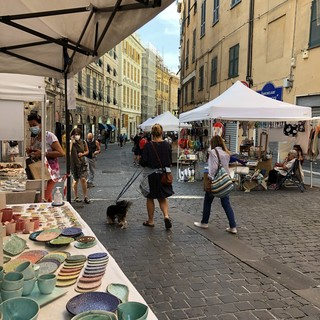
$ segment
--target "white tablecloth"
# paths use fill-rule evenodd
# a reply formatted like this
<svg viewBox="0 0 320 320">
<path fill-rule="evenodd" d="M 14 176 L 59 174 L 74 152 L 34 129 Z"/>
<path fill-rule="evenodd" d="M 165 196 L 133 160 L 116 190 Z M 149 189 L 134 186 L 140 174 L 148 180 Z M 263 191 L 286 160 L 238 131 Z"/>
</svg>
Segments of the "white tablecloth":
<svg viewBox="0 0 320 320">
<path fill-rule="evenodd" d="M 129 289 L 129 301 L 137 301 L 146 304 L 146 302 L 122 271 L 120 267 L 109 253 L 109 261 L 106 268 L 106 272 L 102 280 L 102 284 L 96 291 L 106 292 L 107 285 L 111 283 L 119 283 L 127 285 Z M 41 308 L 38 319 L 41 320 L 50 320 L 71 319 L 72 315 L 66 311 L 66 305 L 70 298 L 80 294 L 73 289 L 76 287 L 76 282 L 74 285 L 64 288 L 69 291 L 63 296 L 46 305 Z M 74 247 L 72 243 L 67 247 L 62 249 L 62 250 L 70 252 L 72 255 L 77 254 L 89 255 L 89 254 L 97 252 L 107 252 L 106 248 L 99 242 L 94 247 L 87 249 L 78 249 Z M 27 243 L 30 250 L 39 249 L 44 249 L 50 251 L 59 251 L 59 249 L 45 247 L 43 243 L 35 242 L 28 239 L 28 235 L 19 234 L 20 237 L 27 239 Z M 95 236 L 95 235 L 91 229 L 69 203 L 65 203 L 73 212 L 83 227 L 83 231 L 84 235 Z M 149 320 L 157 319 L 153 312 L 149 308 L 148 319 Z M 27 203 L 25 206 L 29 206 Z"/>
</svg>

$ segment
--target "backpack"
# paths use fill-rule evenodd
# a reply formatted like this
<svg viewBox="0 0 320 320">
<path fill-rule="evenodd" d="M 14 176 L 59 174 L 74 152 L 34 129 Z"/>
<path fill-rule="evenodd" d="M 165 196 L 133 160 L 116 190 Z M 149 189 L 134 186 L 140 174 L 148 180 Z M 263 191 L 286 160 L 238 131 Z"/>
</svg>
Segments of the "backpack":
<svg viewBox="0 0 320 320">
<path fill-rule="evenodd" d="M 18 145 L 18 142 L 16 141 L 9 141 L 9 143 L 10 147 L 14 147 Z"/>
<path fill-rule="evenodd" d="M 139 146 L 140 150 L 142 150 L 147 142 L 147 139 L 145 138 L 141 138 L 139 142 Z"/>
</svg>

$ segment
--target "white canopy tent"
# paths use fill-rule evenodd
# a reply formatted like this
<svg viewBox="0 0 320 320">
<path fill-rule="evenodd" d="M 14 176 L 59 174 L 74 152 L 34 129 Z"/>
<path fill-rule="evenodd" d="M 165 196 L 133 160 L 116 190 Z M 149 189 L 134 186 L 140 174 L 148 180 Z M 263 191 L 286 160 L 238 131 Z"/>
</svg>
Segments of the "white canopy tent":
<svg viewBox="0 0 320 320">
<path fill-rule="evenodd" d="M 154 17 L 175 0 L 58 0 L 54 1 L 32 0 L 0 0 L 0 73 L 13 73 L 63 78 L 65 86 L 65 111 L 66 127 L 69 127 L 69 113 L 67 97 L 67 79 L 70 78 L 84 67 L 97 59 Z M 66 166 L 68 175 L 70 171 L 70 148 L 69 133 L 67 129 L 66 134 L 66 145 L 67 157 Z M 70 178 L 68 178 L 67 191 L 67 200 L 71 202 L 71 187 Z"/>
<path fill-rule="evenodd" d="M 156 117 L 147 119 L 146 121 L 139 126 L 142 130 L 147 131 L 151 131 L 152 126 L 157 123 L 161 124 L 163 128 L 163 131 L 177 131 L 181 128 L 190 128 L 193 126 L 192 125 L 184 123 L 179 122 L 179 119 L 172 114 L 171 112 L 167 111 L 162 114 L 157 116 Z"/>
<path fill-rule="evenodd" d="M 34 102 L 36 101 L 41 102 L 42 108 L 42 114 L 45 115 L 45 99 L 46 95 L 45 90 L 45 84 L 44 77 L 36 76 L 2 73 L 0 76 L 0 108 L 3 116 L 0 119 L 0 140 L 16 140 L 24 142 L 25 136 L 24 102 Z M 45 121 L 43 121 L 42 128 L 42 150 L 45 150 Z M 44 179 L 42 179 L 42 195 L 44 195 Z M 44 176 L 44 168 L 42 168 L 42 176 Z"/>
<path fill-rule="evenodd" d="M 266 97 L 254 91 L 243 84 L 239 80 L 236 83 L 216 98 L 197 108 L 187 112 L 180 114 L 179 119 L 182 122 L 186 122 L 210 119 L 218 119 L 240 121 L 288 121 L 311 120 L 311 108 L 294 105 Z"/>
</svg>

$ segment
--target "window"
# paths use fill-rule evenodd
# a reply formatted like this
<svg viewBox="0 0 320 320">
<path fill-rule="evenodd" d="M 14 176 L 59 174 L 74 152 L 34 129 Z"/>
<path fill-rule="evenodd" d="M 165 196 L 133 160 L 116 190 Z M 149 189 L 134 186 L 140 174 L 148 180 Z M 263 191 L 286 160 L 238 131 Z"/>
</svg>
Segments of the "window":
<svg viewBox="0 0 320 320">
<path fill-rule="evenodd" d="M 218 59 L 216 55 L 211 61 L 211 78 L 210 85 L 212 86 L 216 84 L 217 82 L 217 65 Z"/>
<path fill-rule="evenodd" d="M 189 66 L 189 40 L 188 38 L 186 47 L 186 51 L 185 66 L 187 70 Z"/>
<path fill-rule="evenodd" d="M 214 0 L 213 7 L 213 24 L 217 23 L 219 20 L 219 4 L 220 0 Z"/>
<path fill-rule="evenodd" d="M 89 98 L 91 97 L 90 90 L 91 92 L 90 87 L 91 89 L 90 78 L 90 74 L 87 74 L 86 77 L 86 97 Z"/>
<path fill-rule="evenodd" d="M 309 47 L 315 47 L 320 46 L 320 5 L 319 1 L 315 0 L 313 0 L 311 10 L 311 19 L 310 32 Z"/>
<path fill-rule="evenodd" d="M 206 14 L 206 0 L 203 0 L 201 7 L 201 20 L 200 33 L 200 37 L 203 37 L 205 34 L 205 30 Z"/>
<path fill-rule="evenodd" d="M 195 0 L 194 3 L 194 14 L 196 14 L 197 10 L 197 0 Z"/>
<path fill-rule="evenodd" d="M 195 61 L 196 51 L 196 29 L 194 29 L 193 32 L 192 47 L 192 63 L 196 62 Z"/>
<path fill-rule="evenodd" d="M 190 23 L 190 1 L 192 0 L 186 0 L 188 1 L 188 5 L 187 20 L 187 25 L 191 24 Z"/>
<path fill-rule="evenodd" d="M 184 87 L 184 104 L 187 104 L 188 102 L 188 85 L 187 83 Z"/>
<path fill-rule="evenodd" d="M 229 70 L 228 74 L 229 78 L 236 77 L 238 76 L 239 57 L 239 44 L 237 44 L 229 49 Z"/>
<path fill-rule="evenodd" d="M 199 83 L 198 90 L 201 91 L 204 89 L 204 66 L 201 66 L 199 70 Z"/>
<path fill-rule="evenodd" d="M 82 85 L 82 71 L 79 71 L 78 74 L 78 94 L 82 95 L 84 93 L 84 89 Z"/>
<path fill-rule="evenodd" d="M 240 0 L 231 0 L 231 8 L 235 6 L 242 1 Z"/>
<path fill-rule="evenodd" d="M 190 101 L 191 103 L 194 102 L 194 94 L 195 84 L 195 80 L 196 79 L 192 78 L 191 83 L 191 94 Z"/>
</svg>

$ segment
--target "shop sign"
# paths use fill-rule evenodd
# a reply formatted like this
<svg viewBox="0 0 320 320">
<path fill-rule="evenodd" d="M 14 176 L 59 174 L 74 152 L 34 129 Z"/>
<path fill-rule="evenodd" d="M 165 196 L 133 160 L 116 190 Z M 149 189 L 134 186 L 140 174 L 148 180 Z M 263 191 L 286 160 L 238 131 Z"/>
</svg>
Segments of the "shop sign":
<svg viewBox="0 0 320 320">
<path fill-rule="evenodd" d="M 259 93 L 267 97 L 277 100 L 282 101 L 282 97 L 283 87 L 275 87 L 271 82 L 267 82 L 269 83 L 266 83 L 262 89 L 263 90 L 256 91 Z"/>
</svg>

